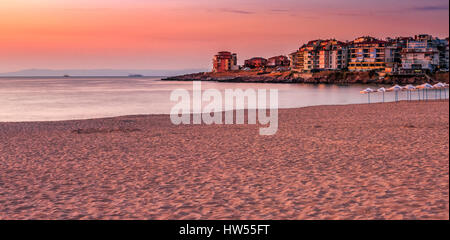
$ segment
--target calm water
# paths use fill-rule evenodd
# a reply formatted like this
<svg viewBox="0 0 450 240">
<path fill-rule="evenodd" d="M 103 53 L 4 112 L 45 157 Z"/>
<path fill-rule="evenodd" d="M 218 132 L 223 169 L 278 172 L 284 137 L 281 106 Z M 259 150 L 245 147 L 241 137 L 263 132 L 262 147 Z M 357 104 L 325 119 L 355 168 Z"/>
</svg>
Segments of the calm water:
<svg viewBox="0 0 450 240">
<path fill-rule="evenodd" d="M 161 81 L 157 78 L 0 78 L 0 121 L 35 121 L 81 119 L 140 114 L 160 114 L 169 113 L 175 102 L 171 102 L 169 97 L 172 90 L 181 88 L 192 91 L 192 82 L 183 82 Z M 294 108 L 307 106 L 364 103 L 368 101 L 367 95 L 363 95 L 358 92 L 367 87 L 377 88 L 379 86 L 355 85 L 347 86 L 327 85 L 293 84 L 228 83 L 202 82 L 202 89 L 214 88 L 219 90 L 240 88 L 244 90 L 248 88 L 259 89 L 279 89 L 279 108 Z M 382 94 L 371 94 L 371 102 L 382 101 Z M 394 93 L 386 93 L 386 101 L 394 101 Z M 402 100 L 407 97 L 402 92 Z"/>
</svg>

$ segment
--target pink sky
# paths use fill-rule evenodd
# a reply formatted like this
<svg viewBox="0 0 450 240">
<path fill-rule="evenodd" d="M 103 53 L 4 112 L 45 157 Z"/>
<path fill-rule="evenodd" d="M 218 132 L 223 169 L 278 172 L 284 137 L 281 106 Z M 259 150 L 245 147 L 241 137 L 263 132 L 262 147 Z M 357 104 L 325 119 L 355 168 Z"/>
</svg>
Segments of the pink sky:
<svg viewBox="0 0 450 240">
<path fill-rule="evenodd" d="M 289 0 L 249 0 L 245 1 L 229 0 L 129 0 L 125 1 L 113 0 L 3 0 L 0 10 L 0 72 L 11 71 L 28 68 L 50 68 L 54 69 L 81 68 L 87 69 L 100 68 L 167 69 L 210 68 L 212 55 L 221 50 L 235 51 L 241 64 L 244 59 L 254 56 L 268 57 L 279 54 L 287 54 L 297 49 L 301 44 L 313 39 L 334 37 L 340 40 L 351 40 L 362 35 L 370 35 L 381 38 L 427 33 L 440 37 L 447 37 L 449 26 L 448 0 L 380 0 L 376 1 L 362 0 L 317 0 L 313 1 Z"/>
</svg>

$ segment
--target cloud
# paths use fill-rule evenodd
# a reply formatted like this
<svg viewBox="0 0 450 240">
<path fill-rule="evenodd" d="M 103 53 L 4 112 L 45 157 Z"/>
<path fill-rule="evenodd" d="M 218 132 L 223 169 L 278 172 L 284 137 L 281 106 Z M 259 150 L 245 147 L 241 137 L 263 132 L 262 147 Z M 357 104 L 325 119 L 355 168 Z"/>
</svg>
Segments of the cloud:
<svg viewBox="0 0 450 240">
<path fill-rule="evenodd" d="M 338 16 L 353 17 L 366 16 L 369 14 L 365 13 L 360 13 L 344 12 L 339 12 L 334 14 Z"/>
<path fill-rule="evenodd" d="M 221 8 L 220 11 L 225 12 L 239 14 L 253 14 L 256 12 L 253 12 L 245 10 L 234 9 L 226 8 Z"/>
<path fill-rule="evenodd" d="M 411 10 L 418 11 L 447 11 L 449 10 L 449 6 L 447 5 L 437 5 L 433 6 L 427 6 L 415 7 L 411 8 Z"/>
<path fill-rule="evenodd" d="M 270 9 L 270 12 L 281 13 L 285 13 L 290 11 L 286 9 L 285 9 Z"/>
</svg>

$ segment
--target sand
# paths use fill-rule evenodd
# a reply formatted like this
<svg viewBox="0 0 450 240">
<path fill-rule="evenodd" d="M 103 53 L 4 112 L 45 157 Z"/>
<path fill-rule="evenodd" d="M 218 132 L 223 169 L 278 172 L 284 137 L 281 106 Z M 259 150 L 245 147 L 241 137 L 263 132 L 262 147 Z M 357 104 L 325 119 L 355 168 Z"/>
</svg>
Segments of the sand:
<svg viewBox="0 0 450 240">
<path fill-rule="evenodd" d="M 432 101 L 338 106 L 323 106 L 284 110 L 280 110 L 278 134 L 271 136 L 259 136 L 257 125 L 172 125 L 167 115 L 132 116 L 92 120 L 22 123 L 0 123 L 0 219 L 449 219 L 449 101 Z"/>
</svg>

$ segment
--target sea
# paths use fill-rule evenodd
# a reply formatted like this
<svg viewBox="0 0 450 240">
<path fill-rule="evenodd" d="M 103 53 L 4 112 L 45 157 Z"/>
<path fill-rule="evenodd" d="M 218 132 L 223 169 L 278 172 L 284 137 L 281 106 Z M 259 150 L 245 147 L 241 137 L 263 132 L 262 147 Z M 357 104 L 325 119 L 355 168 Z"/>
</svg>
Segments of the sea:
<svg viewBox="0 0 450 240">
<path fill-rule="evenodd" d="M 169 114 L 171 109 L 178 103 L 170 100 L 171 92 L 177 89 L 184 89 L 192 94 L 193 82 L 185 81 L 162 81 L 160 77 L 20 77 L 0 77 L 0 122 L 49 121 L 85 119 L 130 115 L 153 114 Z M 382 86 L 368 85 L 293 84 L 245 83 L 201 82 L 202 90 L 215 89 L 223 93 L 227 89 L 255 89 L 278 89 L 278 108 L 295 108 L 322 105 L 334 105 L 361 104 L 383 102 L 383 93 L 361 94 L 360 91 L 369 87 L 376 89 Z M 394 93 L 385 93 L 384 101 L 389 102 L 395 100 Z M 407 99 L 406 92 L 400 92 L 400 99 Z M 413 99 L 419 96 L 412 95 Z"/>
</svg>

